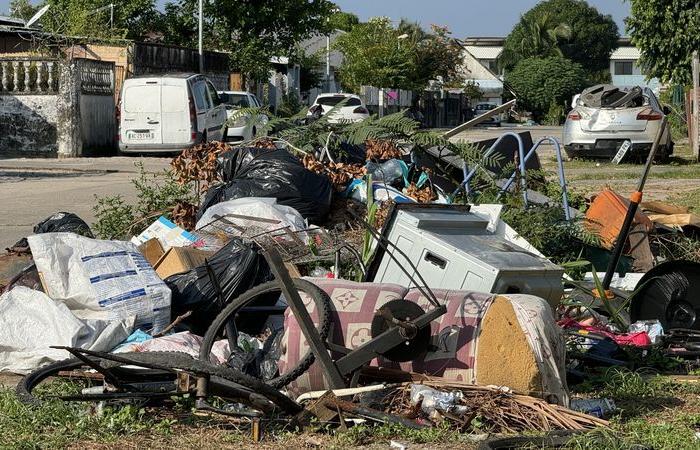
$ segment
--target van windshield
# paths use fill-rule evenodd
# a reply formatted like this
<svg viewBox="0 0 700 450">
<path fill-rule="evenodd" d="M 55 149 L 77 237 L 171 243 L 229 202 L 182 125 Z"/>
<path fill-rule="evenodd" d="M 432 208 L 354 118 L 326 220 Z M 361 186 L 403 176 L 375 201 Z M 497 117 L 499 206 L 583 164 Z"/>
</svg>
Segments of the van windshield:
<svg viewBox="0 0 700 450">
<path fill-rule="evenodd" d="M 219 95 L 222 101 L 222 102 L 229 106 L 237 108 L 245 108 L 250 106 L 248 102 L 247 96 L 242 94 L 223 93 Z"/>
</svg>

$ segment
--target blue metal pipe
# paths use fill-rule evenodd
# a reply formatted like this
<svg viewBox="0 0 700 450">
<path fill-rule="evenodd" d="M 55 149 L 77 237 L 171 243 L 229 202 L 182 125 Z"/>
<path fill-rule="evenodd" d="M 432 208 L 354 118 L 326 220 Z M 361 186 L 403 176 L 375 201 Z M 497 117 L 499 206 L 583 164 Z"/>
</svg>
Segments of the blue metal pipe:
<svg viewBox="0 0 700 450">
<path fill-rule="evenodd" d="M 488 150 L 483 154 L 482 161 L 487 158 L 493 153 L 500 142 L 507 137 L 512 137 L 516 139 L 518 146 L 519 163 L 521 175 L 521 182 L 523 193 L 523 197 L 526 205 L 528 204 L 526 182 L 526 173 L 525 164 L 524 145 L 522 139 L 519 134 L 512 132 L 506 132 L 500 136 Z M 479 168 L 483 165 L 481 162 L 477 163 L 469 172 L 466 162 L 464 162 L 463 169 L 464 179 L 458 188 L 453 192 L 452 196 L 456 196 L 459 192 L 460 189 L 464 188 L 467 198 L 470 192 L 469 184 Z"/>
<path fill-rule="evenodd" d="M 564 210 L 564 214 L 567 221 L 571 220 L 571 215 L 568 200 L 567 186 L 566 183 L 560 144 L 556 138 L 549 136 L 545 136 L 537 141 L 529 151 L 525 157 L 525 162 L 527 162 L 530 158 L 538 149 L 543 142 L 548 141 L 554 145 L 558 166 L 558 173 L 560 185 L 562 188 L 562 202 Z M 515 171 L 502 188 L 501 194 L 509 189 L 515 178 Z"/>
</svg>

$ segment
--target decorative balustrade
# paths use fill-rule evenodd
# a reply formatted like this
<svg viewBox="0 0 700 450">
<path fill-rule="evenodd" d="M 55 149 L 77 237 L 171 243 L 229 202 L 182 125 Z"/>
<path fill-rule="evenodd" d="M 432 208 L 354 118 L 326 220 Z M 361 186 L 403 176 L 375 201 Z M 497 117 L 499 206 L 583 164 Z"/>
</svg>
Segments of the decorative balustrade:
<svg viewBox="0 0 700 450">
<path fill-rule="evenodd" d="M 58 93 L 59 81 L 59 61 L 47 59 L 23 58 L 0 58 L 0 95 L 45 94 L 49 95 Z"/>
</svg>

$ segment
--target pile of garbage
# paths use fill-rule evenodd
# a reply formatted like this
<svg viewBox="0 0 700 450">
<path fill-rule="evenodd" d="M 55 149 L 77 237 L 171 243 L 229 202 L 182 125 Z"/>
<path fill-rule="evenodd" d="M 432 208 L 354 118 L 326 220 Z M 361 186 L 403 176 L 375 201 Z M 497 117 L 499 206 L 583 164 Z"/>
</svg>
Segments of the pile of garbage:
<svg viewBox="0 0 700 450">
<path fill-rule="evenodd" d="M 391 141 L 372 140 L 343 154 L 293 152 L 264 138 L 254 146 L 232 148 L 220 143 L 204 144 L 185 151 L 171 163 L 178 181 L 193 185 L 201 204 L 179 203 L 170 218 L 160 217 L 128 241 L 95 239 L 88 225 L 72 213 L 58 213 L 35 226 L 34 233 L 16 244 L 0 260 L 0 370 L 27 373 L 74 356 L 105 376 L 104 396 L 115 390 L 112 368 L 133 365 L 179 373 L 176 393 L 197 393 L 199 408 L 242 417 L 255 417 L 281 407 L 291 420 L 310 426 L 309 416 L 346 426 L 348 417 L 420 428 L 445 423 L 459 430 L 468 430 L 477 415 L 485 430 L 495 433 L 586 429 L 608 425 L 600 416 L 609 414 L 615 406 L 570 399 L 569 385 L 586 380 L 593 368 L 631 365 L 627 348 L 662 348 L 671 356 L 700 357 L 700 322 L 694 320 L 698 299 L 693 286 L 700 286 L 700 264 L 672 262 L 659 265 L 653 236 L 700 226 L 700 219 L 669 205 L 648 202 L 635 218 L 620 272 L 638 272 L 614 277 L 611 291 L 591 295 L 604 273 L 591 272 L 587 281 L 575 282 L 501 219 L 502 204 L 457 205 L 431 181 L 432 173 Z M 626 204 L 622 197 L 608 189 L 594 199 L 586 214 L 585 228 L 600 239 L 587 256 L 596 268 L 604 267 L 621 228 Z M 228 381 L 236 401 L 222 409 L 208 404 L 199 384 L 180 380 L 180 375 Z M 299 296 L 310 311 L 311 334 L 292 292 L 306 280 L 313 285 Z M 241 304 L 236 323 L 226 321 L 232 307 Z M 379 343 L 394 331 L 399 337 L 393 345 Z M 176 352 L 169 366 L 162 352 Z M 278 405 L 271 408 L 260 395 Z"/>
</svg>

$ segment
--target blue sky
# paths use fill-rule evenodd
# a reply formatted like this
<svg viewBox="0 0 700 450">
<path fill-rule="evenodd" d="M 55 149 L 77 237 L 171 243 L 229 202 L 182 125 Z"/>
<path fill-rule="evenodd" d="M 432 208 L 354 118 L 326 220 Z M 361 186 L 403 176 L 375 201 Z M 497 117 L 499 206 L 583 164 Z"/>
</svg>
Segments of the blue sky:
<svg viewBox="0 0 700 450">
<path fill-rule="evenodd" d="M 477 36 L 495 36 L 506 35 L 517 21 L 520 15 L 536 4 L 539 0 L 334 0 L 343 10 L 355 13 L 363 20 L 375 16 L 387 16 L 396 21 L 403 18 L 419 22 L 426 27 L 432 24 L 447 25 L 456 37 Z M 620 28 L 620 32 L 624 35 L 624 27 L 623 20 L 629 12 L 629 4 L 622 0 L 587 0 L 603 13 L 612 15 Z M 0 0 L 0 12 L 7 13 L 10 0 Z M 120 3 L 115 1 L 116 6 Z"/>
</svg>

